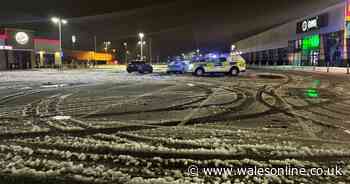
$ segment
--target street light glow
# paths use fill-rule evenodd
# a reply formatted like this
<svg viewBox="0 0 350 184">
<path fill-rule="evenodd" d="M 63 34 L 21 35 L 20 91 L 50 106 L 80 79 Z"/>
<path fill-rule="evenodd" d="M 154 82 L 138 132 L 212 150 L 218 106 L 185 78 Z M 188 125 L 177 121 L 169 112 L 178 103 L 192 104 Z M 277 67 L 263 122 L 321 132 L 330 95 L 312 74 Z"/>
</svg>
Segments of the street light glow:
<svg viewBox="0 0 350 184">
<path fill-rule="evenodd" d="M 53 17 L 52 16 L 51 21 L 56 24 L 62 23 L 60 24 L 66 24 L 69 22 L 67 20 L 59 18 L 60 17 Z"/>
<path fill-rule="evenodd" d="M 142 45 L 146 45 L 146 41 L 141 42 L 140 40 L 138 43 L 138 45 L 141 45 L 142 42 Z"/>
<path fill-rule="evenodd" d="M 76 43 L 76 39 L 77 40 L 75 35 L 72 35 L 72 43 Z"/>
<path fill-rule="evenodd" d="M 142 39 L 143 39 L 145 35 L 143 34 L 145 33 L 139 33 L 139 37 Z"/>
<path fill-rule="evenodd" d="M 52 20 L 51 21 L 56 24 L 59 23 L 60 19 L 58 17 L 54 17 L 50 19 Z"/>
</svg>

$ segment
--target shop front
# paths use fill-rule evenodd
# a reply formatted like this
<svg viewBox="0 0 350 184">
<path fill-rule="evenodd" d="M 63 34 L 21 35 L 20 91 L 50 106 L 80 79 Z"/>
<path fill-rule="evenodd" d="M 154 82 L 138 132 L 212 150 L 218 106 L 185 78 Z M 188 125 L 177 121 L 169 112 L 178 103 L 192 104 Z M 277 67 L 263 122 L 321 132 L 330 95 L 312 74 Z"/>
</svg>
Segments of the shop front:
<svg viewBox="0 0 350 184">
<path fill-rule="evenodd" d="M 243 54 L 247 56 L 253 55 L 251 63 L 263 65 L 283 65 L 306 66 L 322 66 L 341 67 L 347 65 L 350 54 L 350 5 L 349 7 L 350 0 L 347 0 L 333 5 L 317 12 L 311 12 L 309 16 L 300 19 L 294 20 L 253 36 L 247 38 L 234 43 Z M 347 14 L 343 13 L 346 8 L 348 9 Z"/>
<path fill-rule="evenodd" d="M 35 38 L 34 41 L 36 57 L 36 67 L 41 68 L 50 68 L 57 67 L 62 64 L 62 60 L 60 56 L 60 46 L 59 40 L 48 39 L 44 38 Z"/>
<path fill-rule="evenodd" d="M 344 56 L 344 51 L 343 53 L 344 45 L 343 38 L 344 33 L 341 31 L 337 32 L 322 34 L 317 34 L 303 37 L 301 40 L 290 41 L 289 48 L 290 46 L 290 51 L 289 58 L 292 65 L 299 66 L 344 66 L 345 61 Z"/>
<path fill-rule="evenodd" d="M 22 70 L 41 67 L 51 67 L 56 66 L 61 64 L 61 58 L 59 50 L 59 42 L 58 40 L 42 38 L 35 38 L 35 32 L 30 30 L 5 28 L 0 30 L 0 70 L 15 70 L 19 69 Z"/>
<path fill-rule="evenodd" d="M 27 69 L 30 69 L 35 63 L 34 45 L 33 38 L 33 32 L 28 30 L 10 29 L 6 28 L 1 30 L 0 43 L 0 69 L 3 70 Z"/>
<path fill-rule="evenodd" d="M 322 33 L 321 29 L 327 28 L 329 25 L 328 19 L 329 14 L 325 13 L 314 17 L 303 20 L 297 23 L 296 36 L 299 39 L 289 41 L 289 59 L 291 64 L 295 66 L 323 66 L 340 64 L 340 61 L 336 60 L 335 54 L 336 53 L 332 51 L 341 50 L 340 39 L 341 38 L 337 38 L 335 33 Z M 333 39 L 338 41 L 333 43 Z M 333 37 L 329 36 L 332 35 Z"/>
</svg>

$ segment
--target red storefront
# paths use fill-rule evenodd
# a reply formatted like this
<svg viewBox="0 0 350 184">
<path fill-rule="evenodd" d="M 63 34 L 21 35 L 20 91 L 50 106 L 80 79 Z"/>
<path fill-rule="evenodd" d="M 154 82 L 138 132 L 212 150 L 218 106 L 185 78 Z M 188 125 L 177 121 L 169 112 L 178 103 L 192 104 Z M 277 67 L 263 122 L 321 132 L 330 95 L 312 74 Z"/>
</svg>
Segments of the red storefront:
<svg viewBox="0 0 350 184">
<path fill-rule="evenodd" d="M 5 70 L 28 69 L 39 67 L 45 65 L 45 56 L 48 58 L 52 58 L 50 64 L 54 65 L 58 64 L 61 60 L 59 56 L 59 41 L 55 40 L 43 39 L 35 38 L 35 32 L 30 30 L 8 28 L 4 28 L 0 30 L 0 70 Z"/>
</svg>

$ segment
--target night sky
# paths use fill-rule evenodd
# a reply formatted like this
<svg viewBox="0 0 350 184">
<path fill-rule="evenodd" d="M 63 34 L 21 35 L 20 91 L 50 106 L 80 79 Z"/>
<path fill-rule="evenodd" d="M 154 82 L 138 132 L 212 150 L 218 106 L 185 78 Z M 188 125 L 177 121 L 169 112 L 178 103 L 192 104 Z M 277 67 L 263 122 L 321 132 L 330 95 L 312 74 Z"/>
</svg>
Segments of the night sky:
<svg viewBox="0 0 350 184">
<path fill-rule="evenodd" d="M 162 57 L 181 53 L 200 48 L 205 48 L 209 50 L 228 50 L 232 42 L 239 40 L 294 19 L 304 16 L 333 4 L 340 2 L 342 0 L 269 0 L 259 1 L 219 0 L 215 1 L 193 0 L 119 0 L 108 1 L 66 0 L 57 1 L 53 0 L 30 0 L 26 1 L 16 1 L 6 2 L 6 6 L 0 6 L 0 27 L 8 27 L 25 28 L 35 30 L 38 36 L 58 38 L 57 27 L 49 22 L 49 17 L 56 15 L 67 18 L 70 23 L 64 27 L 64 47 L 68 49 L 72 47 L 70 39 L 73 34 L 78 36 L 78 49 L 93 50 L 93 38 L 96 34 L 99 48 L 102 48 L 102 42 L 106 40 L 112 41 L 112 47 L 121 50 L 123 42 L 128 41 L 130 50 L 136 48 L 137 32 L 145 32 L 148 41 L 152 40 L 153 55 Z"/>
</svg>

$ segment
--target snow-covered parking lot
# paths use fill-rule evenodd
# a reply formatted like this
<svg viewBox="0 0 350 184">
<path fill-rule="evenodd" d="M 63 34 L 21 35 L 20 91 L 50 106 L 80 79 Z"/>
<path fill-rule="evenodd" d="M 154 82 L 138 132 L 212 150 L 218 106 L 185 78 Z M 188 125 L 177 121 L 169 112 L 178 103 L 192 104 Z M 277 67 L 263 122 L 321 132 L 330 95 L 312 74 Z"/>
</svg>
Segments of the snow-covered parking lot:
<svg viewBox="0 0 350 184">
<path fill-rule="evenodd" d="M 118 70 L 69 70 L 65 71 L 47 70 L 0 72 L 0 183 L 12 184 L 35 183 L 69 184 L 74 183 L 138 183 L 258 183 L 328 183 L 343 184 L 350 183 L 350 117 L 349 78 L 345 76 L 335 76 L 294 72 L 250 71 L 236 78 L 222 76 L 197 78 L 190 75 L 167 75 L 160 73 L 147 75 L 131 74 Z M 338 167 L 342 168 L 343 176 L 309 176 L 231 175 L 209 176 L 200 172 L 202 168 L 285 168 L 286 166 L 309 169 L 315 167 L 324 169 Z M 195 166 L 200 170 L 197 174 L 188 173 L 188 168 Z"/>
</svg>

